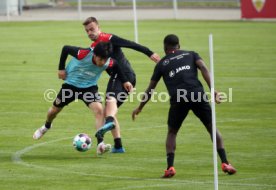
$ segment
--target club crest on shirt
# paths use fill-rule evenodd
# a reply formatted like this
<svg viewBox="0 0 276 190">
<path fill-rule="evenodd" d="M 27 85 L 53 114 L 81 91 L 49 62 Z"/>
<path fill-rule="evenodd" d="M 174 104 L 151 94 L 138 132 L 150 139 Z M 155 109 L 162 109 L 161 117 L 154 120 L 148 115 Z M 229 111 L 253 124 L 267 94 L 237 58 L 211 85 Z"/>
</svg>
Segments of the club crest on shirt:
<svg viewBox="0 0 276 190">
<path fill-rule="evenodd" d="M 169 75 L 171 78 L 175 76 L 175 71 L 173 70 L 172 69 L 169 73 Z"/>
<path fill-rule="evenodd" d="M 252 0 L 252 5 L 253 3 L 254 7 L 257 11 L 257 12 L 261 12 L 265 4 L 266 0 Z"/>
<path fill-rule="evenodd" d="M 170 61 L 168 60 L 170 59 L 166 59 L 162 62 L 163 66 L 164 66 L 168 65 Z"/>
</svg>

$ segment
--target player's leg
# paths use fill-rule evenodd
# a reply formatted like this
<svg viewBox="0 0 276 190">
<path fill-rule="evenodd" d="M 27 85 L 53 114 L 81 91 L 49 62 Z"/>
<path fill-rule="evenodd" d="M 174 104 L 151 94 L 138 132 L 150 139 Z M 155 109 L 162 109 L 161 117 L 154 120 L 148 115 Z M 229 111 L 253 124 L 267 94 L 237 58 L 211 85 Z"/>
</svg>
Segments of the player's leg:
<svg viewBox="0 0 276 190">
<path fill-rule="evenodd" d="M 227 158 L 226 152 L 225 150 L 222 136 L 218 129 L 216 129 L 217 148 L 217 152 L 221 160 L 221 165 L 223 172 L 227 173 L 231 175 L 236 173 L 236 169 L 230 164 Z M 205 123 L 204 125 L 208 132 L 212 140 L 212 123 Z"/>
<path fill-rule="evenodd" d="M 195 114 L 201 121 L 203 123 L 211 138 L 212 141 L 212 117 L 211 115 L 212 113 L 210 105 L 208 102 L 203 101 L 201 102 L 197 102 L 193 103 L 192 109 Z M 236 173 L 236 169 L 229 163 L 227 157 L 222 136 L 218 129 L 216 129 L 216 133 L 217 149 L 218 154 L 221 160 L 222 165 L 222 169 L 223 171 L 229 173 L 227 174 L 232 174 Z"/>
<path fill-rule="evenodd" d="M 123 85 L 119 78 L 117 78 L 117 74 L 115 72 L 111 77 L 108 84 L 106 92 L 106 96 L 105 117 L 105 125 L 96 133 L 96 137 L 98 135 L 104 135 L 107 131 L 111 130 L 111 132 L 113 136 L 114 142 L 114 146 L 112 149 L 112 153 L 124 153 L 125 149 L 123 148 L 122 143 L 120 131 L 120 126 L 118 120 L 116 116 L 118 109 L 123 103 L 126 98 L 127 98 L 128 94 L 123 87 Z M 135 76 L 134 74 L 132 81 L 133 87 L 135 84 Z"/>
<path fill-rule="evenodd" d="M 104 116 L 104 112 L 102 104 L 102 99 L 99 93 L 98 92 L 98 88 L 97 85 L 86 88 L 79 88 L 77 89 L 79 93 L 78 98 L 82 100 L 90 110 L 91 110 L 95 117 L 95 125 L 97 131 L 103 124 Z"/>
<path fill-rule="evenodd" d="M 88 105 L 88 106 L 90 110 L 91 110 L 94 115 L 95 119 L 95 127 L 97 131 L 103 124 L 104 122 L 104 113 L 102 103 L 98 102 L 93 102 Z"/>
<path fill-rule="evenodd" d="M 125 151 L 125 149 L 122 144 L 122 140 L 120 130 L 120 125 L 116 115 L 114 117 L 116 127 L 111 131 L 114 139 L 114 147 L 113 147 L 111 152 L 114 153 L 124 153 Z M 117 109 L 117 113 L 119 108 L 121 107 L 127 98 L 129 94 L 128 93 L 123 87 L 123 84 L 120 82 L 122 81 L 117 80 L 117 84 L 114 86 L 115 88 L 114 90 L 115 94 Z M 131 73 L 128 78 L 133 86 L 134 88 L 136 83 L 136 78 L 134 73 Z"/>
<path fill-rule="evenodd" d="M 63 107 L 56 107 L 54 104 L 48 111 L 46 120 L 45 125 L 46 128 L 49 129 L 50 129 L 53 121 L 56 117 L 58 114 L 59 113 L 62 111 Z"/>
<path fill-rule="evenodd" d="M 115 128 L 111 130 L 112 135 L 114 139 L 115 139 L 119 138 L 120 140 L 121 136 L 120 131 L 120 127 L 119 123 L 117 119 L 117 116 L 115 116 L 114 119 L 115 124 Z"/>
<path fill-rule="evenodd" d="M 189 106 L 181 103 L 177 104 L 178 103 L 173 103 L 170 107 L 168 115 L 168 129 L 166 141 L 166 145 L 167 163 L 167 168 L 163 176 L 164 178 L 168 178 L 173 177 L 176 173 L 175 169 L 174 168 L 174 162 L 176 146 L 176 140 L 177 134 L 181 126 L 189 111 Z"/>
<path fill-rule="evenodd" d="M 33 135 L 33 139 L 37 140 L 43 137 L 43 136 L 52 126 L 52 122 L 57 115 L 62 109 L 63 108 L 59 108 L 53 105 L 51 108 L 50 107 L 47 113 L 47 116 L 45 124 L 36 130 Z"/>
<path fill-rule="evenodd" d="M 98 87 L 96 86 L 91 86 L 91 87 L 80 89 L 77 90 L 80 91 L 79 97 L 78 98 L 82 100 L 88 107 L 91 110 L 95 117 L 95 124 L 96 130 L 100 129 L 103 124 L 104 117 L 104 113 L 102 104 L 101 97 L 98 92 Z M 103 136 L 97 136 L 97 154 L 100 155 L 104 153 L 109 152 L 111 148 L 111 146 L 110 144 L 106 144 L 105 145 Z"/>
<path fill-rule="evenodd" d="M 112 135 L 114 140 L 114 146 L 111 151 L 113 153 L 124 153 L 125 151 L 123 147 L 122 146 L 121 138 L 120 134 L 120 130 L 118 121 L 116 117 L 116 114 L 118 110 L 117 105 L 117 101 L 114 97 L 110 96 L 106 98 L 105 115 L 105 123 L 101 129 L 97 131 L 97 136 L 101 137 L 102 136 L 108 131 L 111 130 Z"/>
<path fill-rule="evenodd" d="M 105 113 L 105 123 L 103 127 L 97 132 L 98 136 L 103 136 L 107 131 L 111 130 L 112 135 L 114 140 L 114 146 L 112 149 L 112 153 L 121 153 L 125 152 L 124 147 L 123 149 L 122 144 L 120 130 L 120 126 L 118 120 L 116 116 L 118 109 L 117 105 L 117 101 L 114 96 L 110 96 L 106 98 Z"/>
<path fill-rule="evenodd" d="M 112 131 L 112 135 L 114 139 L 114 147 L 112 149 L 112 153 L 124 153 L 125 151 L 124 146 L 123 148 L 122 142 L 120 130 L 120 125 L 118 121 L 116 116 L 113 118 L 115 119 L 115 123 L 116 127 L 113 129 L 112 129 L 111 133 Z"/>
<path fill-rule="evenodd" d="M 54 102 L 53 103 L 52 107 L 48 110 L 45 124 L 41 127 L 37 129 L 33 135 L 33 139 L 37 140 L 41 138 L 52 126 L 52 123 L 58 114 L 58 113 L 62 111 L 63 107 L 74 101 L 75 97 L 73 96 L 69 96 L 70 94 L 72 95 L 73 93 L 71 92 L 75 89 L 72 89 L 72 86 L 67 84 L 63 84 Z"/>
<path fill-rule="evenodd" d="M 125 151 L 124 147 L 122 145 L 121 135 L 120 130 L 120 126 L 117 118 L 116 115 L 118 111 L 118 107 L 118 103 L 115 97 L 110 96 L 110 97 L 107 98 L 106 103 L 105 111 L 105 115 L 113 118 L 114 119 L 113 121 L 115 125 L 115 129 L 114 127 L 111 131 L 114 141 L 114 147 L 113 147 L 111 152 L 114 153 L 124 153 Z M 121 103 L 119 104 L 120 106 L 121 104 Z"/>
<path fill-rule="evenodd" d="M 104 137 L 105 133 L 115 128 L 115 118 L 114 118 L 117 111 L 117 108 L 116 103 L 111 103 L 107 98 L 106 102 L 105 111 L 105 121 L 104 125 L 102 125 L 96 133 L 95 135 L 97 138 L 100 137 Z"/>
<path fill-rule="evenodd" d="M 111 131 L 112 134 L 114 139 L 114 142 L 118 142 L 118 138 L 121 143 L 120 135 L 120 131 L 118 127 L 117 129 L 116 121 L 118 125 L 118 123 L 116 117 L 117 109 L 118 111 L 117 105 L 117 101 L 114 97 L 110 96 L 109 95 L 106 99 L 105 112 L 104 111 L 105 118 L 105 122 L 103 126 L 96 132 L 95 136 L 98 138 L 102 137 L 103 138 L 106 132 Z"/>
<path fill-rule="evenodd" d="M 89 108 L 91 109 L 94 114 L 96 122 L 96 128 L 97 130 L 103 125 L 104 115 L 102 104 L 99 102 L 94 102 L 89 104 Z M 111 146 L 110 144 L 106 144 L 105 145 L 103 136 L 98 136 L 97 139 L 97 154 L 100 155 L 104 153 L 109 152 L 111 150 Z"/>
</svg>

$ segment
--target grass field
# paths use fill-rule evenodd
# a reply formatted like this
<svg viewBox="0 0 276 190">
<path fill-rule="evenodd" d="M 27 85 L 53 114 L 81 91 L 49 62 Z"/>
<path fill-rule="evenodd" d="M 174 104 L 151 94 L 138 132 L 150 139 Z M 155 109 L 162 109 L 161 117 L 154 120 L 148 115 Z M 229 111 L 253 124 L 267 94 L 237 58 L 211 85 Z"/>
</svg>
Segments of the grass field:
<svg viewBox="0 0 276 190">
<path fill-rule="evenodd" d="M 127 103 L 120 109 L 119 116 L 122 130 L 123 142 L 127 152 L 123 154 L 108 154 L 101 157 L 96 156 L 95 143 L 92 149 L 85 153 L 76 152 L 72 146 L 72 139 L 77 133 L 84 132 L 92 135 L 95 131 L 93 124 L 95 119 L 82 102 L 76 102 L 65 108 L 55 121 L 53 129 L 39 141 L 33 141 L 32 136 L 33 132 L 44 123 L 47 110 L 52 104 L 44 99 L 44 92 L 48 89 L 59 90 L 62 83 L 57 77 L 57 67 L 62 46 L 66 44 L 87 47 L 90 43 L 82 27 L 80 22 L 2 22 L 0 26 L 0 81 L 0 103 L 0 190 L 16 189 L 27 190 L 55 190 L 60 189 L 69 190 L 82 189 L 105 190 L 165 190 L 169 189 L 180 190 L 200 190 L 213 189 L 213 171 L 212 146 L 209 136 L 200 122 L 191 112 L 178 135 L 175 163 L 177 174 L 174 178 L 166 180 L 159 179 L 166 166 L 165 145 L 167 111 L 170 103 L 149 103 L 134 123 L 131 119 L 131 112 L 138 104 L 137 100 Z M 214 56 L 216 88 L 226 93 L 232 87 L 232 101 L 217 106 L 217 126 L 223 135 L 229 159 L 239 172 L 232 176 L 225 175 L 219 168 L 219 190 L 271 190 L 276 189 L 276 67 L 276 24 L 271 22 L 238 22 L 178 21 L 171 20 L 167 21 L 139 21 L 139 42 L 147 46 L 163 56 L 162 43 L 163 37 L 170 32 L 180 36 L 182 48 L 197 51 L 208 64 L 208 35 L 213 32 L 214 40 Z M 124 50 L 137 74 L 137 92 L 144 91 L 149 81 L 154 65 L 147 57 L 131 50 Z M 128 39 L 134 39 L 132 22 L 106 22 L 101 22 L 102 30 L 114 33 Z M 100 91 L 104 92 L 108 76 L 104 73 L 99 84 Z M 157 92 L 165 92 L 164 84 L 161 80 Z M 109 133 L 104 142 L 113 144 Z"/>
</svg>

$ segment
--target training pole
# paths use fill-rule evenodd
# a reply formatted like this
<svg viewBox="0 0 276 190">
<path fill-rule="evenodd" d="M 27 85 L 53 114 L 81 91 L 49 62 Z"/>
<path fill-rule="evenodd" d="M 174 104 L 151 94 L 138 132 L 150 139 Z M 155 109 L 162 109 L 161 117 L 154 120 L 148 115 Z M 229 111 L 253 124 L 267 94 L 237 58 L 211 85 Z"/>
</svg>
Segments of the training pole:
<svg viewBox="0 0 276 190">
<path fill-rule="evenodd" d="M 78 14 L 79 20 L 82 20 L 82 0 L 78 0 Z"/>
<path fill-rule="evenodd" d="M 135 42 L 138 43 L 138 31 L 137 16 L 137 11 L 136 4 L 136 0 L 133 0 L 133 14 L 134 24 L 134 28 Z"/>
<path fill-rule="evenodd" d="M 213 156 L 214 174 L 214 189 L 217 190 L 218 190 L 218 179 L 217 160 L 217 150 L 216 131 L 216 121 L 215 102 L 215 96 L 214 76 L 214 72 L 213 53 L 213 37 L 211 33 L 209 36 L 209 47 L 210 65 L 211 84 L 211 99 L 212 117 L 212 130 L 213 148 Z"/>
<path fill-rule="evenodd" d="M 10 9 L 9 0 L 6 0 L 6 11 L 7 21 L 10 21 Z"/>
<path fill-rule="evenodd" d="M 174 19 L 177 19 L 178 17 L 178 9 L 177 0 L 173 0 L 173 4 L 174 14 Z"/>
</svg>

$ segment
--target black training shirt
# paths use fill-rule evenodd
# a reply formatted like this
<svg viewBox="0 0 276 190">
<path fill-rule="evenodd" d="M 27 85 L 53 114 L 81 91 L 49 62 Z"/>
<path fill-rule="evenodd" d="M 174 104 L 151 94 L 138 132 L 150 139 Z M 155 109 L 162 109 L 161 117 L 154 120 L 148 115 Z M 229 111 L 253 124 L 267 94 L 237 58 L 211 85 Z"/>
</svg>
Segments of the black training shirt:
<svg viewBox="0 0 276 190">
<path fill-rule="evenodd" d="M 162 76 L 164 81 L 164 82 L 171 97 L 176 97 L 178 89 L 186 90 L 188 92 L 198 92 L 203 91 L 203 87 L 201 83 L 198 79 L 198 74 L 196 61 L 202 58 L 195 52 L 191 51 L 176 50 L 175 52 L 168 54 L 160 60 L 160 61 L 156 66 L 153 74 L 151 80 L 158 82 Z"/>
<path fill-rule="evenodd" d="M 111 42 L 113 47 L 113 53 L 111 57 L 115 59 L 120 63 L 118 64 L 122 64 L 123 74 L 124 72 L 127 76 L 131 74 L 134 74 L 134 72 L 129 62 L 125 56 L 121 48 L 129 48 L 135 50 L 144 54 L 150 57 L 153 53 L 151 50 L 146 47 L 136 43 L 135 42 L 124 39 L 116 35 L 102 32 L 99 35 L 98 39 L 91 44 L 92 49 L 93 48 L 100 42 Z"/>
</svg>

